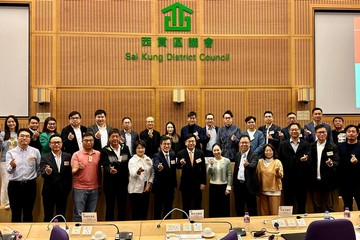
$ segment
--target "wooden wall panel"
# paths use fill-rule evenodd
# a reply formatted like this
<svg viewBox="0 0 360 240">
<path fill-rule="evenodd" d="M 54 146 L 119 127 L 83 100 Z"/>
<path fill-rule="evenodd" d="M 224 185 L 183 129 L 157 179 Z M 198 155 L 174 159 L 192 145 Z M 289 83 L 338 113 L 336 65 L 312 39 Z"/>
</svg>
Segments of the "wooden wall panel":
<svg viewBox="0 0 360 240">
<path fill-rule="evenodd" d="M 59 3 L 59 7 L 58 12 L 60 16 L 60 21 L 59 25 L 60 31 L 71 32 L 86 32 L 131 33 L 151 33 L 151 0 L 145 0 L 119 1 L 113 0 L 109 1 L 87 0 L 80 1 L 62 0 Z"/>
<path fill-rule="evenodd" d="M 230 53 L 230 61 L 226 62 L 215 61 L 204 62 L 204 86 L 252 86 L 256 85 L 263 86 L 289 86 L 289 68 L 290 64 L 288 52 L 290 45 L 289 38 L 284 39 L 215 39 L 216 49 L 205 49 L 205 54 L 209 54 L 210 52 L 221 53 Z"/>
<path fill-rule="evenodd" d="M 312 81 L 313 79 L 311 75 L 311 46 L 313 43 L 312 39 L 296 39 L 294 40 L 295 50 L 295 67 L 294 71 L 295 77 L 295 85 L 305 85 L 310 86 L 312 85 Z"/>
<path fill-rule="evenodd" d="M 68 114 L 72 111 L 79 111 L 82 116 L 82 120 L 81 124 L 85 126 L 89 126 L 94 124 L 95 120 L 94 113 L 97 109 L 103 109 L 107 110 L 107 96 L 105 91 L 101 89 L 93 90 L 83 90 L 85 89 L 78 90 L 62 89 L 58 89 L 56 103 L 59 109 L 56 115 L 58 129 L 60 132 L 62 128 L 69 124 L 68 121 Z M 106 121 L 110 122 L 111 118 Z"/>
<path fill-rule="evenodd" d="M 204 34 L 259 34 L 263 35 L 274 34 L 288 34 L 289 30 L 289 12 L 290 0 L 264 0 L 260 1 L 246 0 L 242 1 L 236 0 L 222 0 L 218 1 L 210 0 L 204 0 Z"/>
<path fill-rule="evenodd" d="M 183 38 L 183 47 L 174 47 L 160 48 L 158 53 L 167 58 L 168 52 L 173 60 L 165 60 L 159 64 L 159 86 L 182 86 L 180 85 L 189 86 L 198 86 L 198 74 L 197 61 L 187 60 L 175 60 L 175 55 L 197 55 L 197 48 L 188 48 L 188 38 Z M 172 38 L 168 38 L 168 42 L 172 47 Z"/>
<path fill-rule="evenodd" d="M 37 35 L 32 38 L 33 42 L 34 51 L 31 55 L 31 71 L 33 71 L 32 77 L 33 75 L 34 77 L 32 80 L 33 85 L 50 85 L 55 84 L 53 77 L 54 65 L 54 58 L 53 51 L 54 49 L 53 36 L 49 35 Z"/>
<path fill-rule="evenodd" d="M 51 0 L 41 0 L 37 1 L 34 1 L 34 11 L 35 15 L 34 22 L 34 31 L 53 31 L 53 18 L 54 18 L 53 14 L 54 2 Z"/>
<path fill-rule="evenodd" d="M 199 90 L 186 89 L 185 94 L 185 103 L 179 104 L 173 103 L 172 98 L 172 89 L 158 89 L 156 96 L 157 100 L 156 109 L 157 115 L 156 124 L 156 128 L 161 134 L 165 133 L 165 126 L 168 121 L 171 121 L 175 123 L 177 133 L 180 135 L 180 131 L 183 126 L 187 125 L 187 114 L 191 111 L 195 111 L 198 116 L 198 124 L 202 124 L 201 120 L 202 118 L 202 113 L 199 108 L 200 94 Z"/>
<path fill-rule="evenodd" d="M 227 110 L 231 110 L 234 116 L 233 120 L 233 124 L 239 126 L 243 130 L 244 125 L 243 120 L 245 115 L 246 103 L 246 95 L 244 90 L 240 89 L 220 89 L 222 90 L 214 89 L 204 89 L 202 92 L 203 106 L 204 112 L 202 117 L 201 115 L 201 122 L 203 127 L 204 125 L 205 114 L 209 113 L 213 113 L 214 115 L 215 124 L 220 127 L 224 125 L 222 115 Z"/>
<path fill-rule="evenodd" d="M 247 114 L 255 116 L 258 120 L 257 121 L 257 127 L 264 125 L 263 117 L 263 113 L 268 110 L 272 111 L 274 115 L 274 124 L 281 126 L 286 126 L 286 114 L 291 111 L 290 107 L 291 99 L 291 90 L 270 89 L 268 90 L 249 90 L 247 93 Z"/>
<path fill-rule="evenodd" d="M 143 60 L 131 61 L 125 60 L 125 52 L 130 51 L 139 53 L 143 51 L 141 45 L 141 39 L 136 37 L 132 38 L 128 38 L 83 36 L 61 36 L 59 42 L 59 53 L 60 57 L 59 70 L 59 86 L 152 86 L 151 77 L 151 61 L 141 61 Z"/>
</svg>

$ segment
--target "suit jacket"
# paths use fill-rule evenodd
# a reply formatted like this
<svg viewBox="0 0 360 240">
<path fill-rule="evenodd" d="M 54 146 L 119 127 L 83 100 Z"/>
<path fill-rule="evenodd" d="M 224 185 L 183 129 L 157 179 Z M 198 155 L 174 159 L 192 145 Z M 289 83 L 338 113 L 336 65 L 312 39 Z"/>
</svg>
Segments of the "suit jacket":
<svg viewBox="0 0 360 240">
<path fill-rule="evenodd" d="M 129 172 L 128 165 L 130 158 L 130 153 L 128 147 L 124 143 L 120 143 L 120 151 L 121 159 L 119 159 L 113 149 L 108 145 L 101 149 L 101 155 L 100 162 L 103 167 L 104 177 L 104 184 L 103 184 L 105 193 L 109 189 L 122 187 L 127 189 L 129 176 Z M 111 174 L 109 168 L 113 166 L 117 170 L 117 174 Z"/>
<path fill-rule="evenodd" d="M 228 126 L 230 127 L 224 126 L 220 128 L 219 127 L 217 138 L 217 143 L 221 145 L 222 153 L 222 155 L 232 161 L 236 158 L 236 154 L 238 153 L 238 145 L 241 135 L 241 129 L 234 125 Z M 231 137 L 232 135 L 236 135 L 236 139 L 232 142 Z"/>
<path fill-rule="evenodd" d="M 180 183 L 180 188 L 179 186 L 180 191 L 191 191 L 192 186 L 198 186 L 200 190 L 200 184 L 202 184 L 206 185 L 206 171 L 204 153 L 200 150 L 195 148 L 193 154 L 194 154 L 194 158 L 193 166 L 192 166 L 187 148 L 178 152 L 178 157 L 177 168 L 182 169 L 182 171 Z M 185 160 L 186 164 L 182 165 L 180 163 L 181 158 Z"/>
<path fill-rule="evenodd" d="M 187 125 L 183 127 L 182 126 L 181 132 L 181 136 L 180 143 L 181 141 L 180 148 L 180 149 L 184 149 L 186 148 L 185 143 L 185 139 L 188 134 L 192 134 L 196 132 L 198 133 L 199 139 L 202 132 L 202 128 L 196 124 L 192 126 L 188 125 Z M 197 140 L 196 141 L 196 147 L 197 149 L 201 149 L 201 139 Z"/>
<path fill-rule="evenodd" d="M 169 154 L 170 162 L 170 167 L 168 164 L 164 154 L 162 151 L 158 152 L 158 153 L 154 154 L 153 161 L 153 166 L 155 174 L 154 180 L 153 184 L 152 189 L 154 192 L 159 191 L 174 191 L 175 188 L 177 188 L 176 164 L 176 155 L 172 152 L 170 150 Z M 159 171 L 158 168 L 159 163 L 161 163 L 164 168 L 162 169 L 164 170 Z"/>
<path fill-rule="evenodd" d="M 210 139 L 206 134 L 207 130 L 207 126 L 203 127 L 200 133 L 200 139 L 202 146 L 202 151 L 206 152 L 206 147 L 208 143 L 210 140 Z M 214 126 L 216 133 L 218 133 L 218 128 L 219 130 L 218 126 Z M 216 143 L 216 138 L 215 141 Z"/>
<path fill-rule="evenodd" d="M 71 155 L 65 152 L 61 152 L 61 161 L 60 174 L 59 172 L 56 163 L 55 159 L 52 152 L 50 152 L 41 158 L 40 164 L 40 168 L 41 174 L 44 179 L 42 193 L 43 196 L 46 195 L 60 194 L 59 193 L 68 195 L 72 188 L 72 176 L 71 159 Z M 52 173 L 48 175 L 45 171 L 46 165 L 49 165 L 52 169 Z"/>
<path fill-rule="evenodd" d="M 69 125 L 64 128 L 63 128 L 61 132 L 61 136 L 63 143 L 62 151 L 66 152 L 72 155 L 75 152 L 80 150 L 78 146 L 78 142 L 76 137 L 75 132 L 72 126 L 70 125 Z M 87 129 L 85 126 L 80 126 L 81 135 L 83 135 L 86 133 Z M 71 132 L 74 136 L 75 137 L 71 140 L 68 139 L 69 132 L 70 134 Z"/>
<path fill-rule="evenodd" d="M 130 132 L 131 136 L 131 143 L 126 142 L 125 131 L 126 130 L 121 130 L 120 132 L 121 136 L 125 139 L 125 143 L 128 147 L 132 154 L 131 155 L 131 156 L 135 155 L 136 151 L 135 150 L 135 146 L 134 146 L 136 141 L 139 140 L 139 135 L 134 131 L 132 131 Z"/>
<path fill-rule="evenodd" d="M 309 168 L 310 164 L 308 158 L 308 161 L 300 161 L 300 158 L 304 156 L 304 154 L 308 154 L 310 144 L 307 141 L 300 139 L 299 145 L 295 154 L 294 150 L 291 145 L 290 140 L 285 140 L 280 143 L 279 149 L 278 158 L 282 163 L 284 171 L 284 175 L 283 179 L 284 187 L 294 187 L 298 184 L 303 184 L 305 180 L 308 183 L 309 175 Z"/>
<path fill-rule="evenodd" d="M 245 180 L 246 186 L 249 192 L 252 194 L 256 195 L 259 191 L 259 181 L 256 173 L 257 165 L 259 160 L 259 156 L 256 154 L 250 149 L 248 153 L 247 158 L 249 165 L 245 167 Z M 237 184 L 237 178 L 239 169 L 239 165 L 241 160 L 242 154 L 240 151 L 236 156 L 233 177 L 234 192 L 239 191 L 239 187 Z"/>
<path fill-rule="evenodd" d="M 160 143 L 160 134 L 158 131 L 154 130 L 153 131 L 153 136 L 154 137 L 150 138 L 148 133 L 149 131 L 150 130 L 146 129 L 140 133 L 140 139 L 145 141 L 146 145 L 145 153 L 148 157 L 153 158 L 154 154 L 158 152 L 159 151 Z"/>
<path fill-rule="evenodd" d="M 326 141 L 324 149 L 321 156 L 320 167 L 321 181 L 323 188 L 322 190 L 326 190 L 329 191 L 335 189 L 337 185 L 336 170 L 337 165 L 338 167 L 339 161 L 339 156 L 338 147 L 332 142 Z M 310 179 L 312 186 L 316 186 L 313 184 L 317 181 L 317 141 L 312 143 L 311 144 L 309 150 L 310 150 L 309 154 L 310 158 Z M 329 167 L 325 162 L 330 158 L 333 162 L 333 166 Z"/>
<path fill-rule="evenodd" d="M 281 131 L 281 128 L 279 126 L 272 124 L 269 129 L 269 135 L 271 135 L 273 139 L 269 139 L 268 142 L 268 143 L 273 145 L 276 148 L 274 149 L 278 149 L 280 141 L 279 135 L 279 131 Z M 267 131 L 266 125 L 262 125 L 264 126 L 261 126 L 257 129 L 263 133 L 265 139 L 265 143 L 266 143 Z"/>
<path fill-rule="evenodd" d="M 39 136 L 35 139 L 37 140 L 33 140 L 32 137 L 34 133 L 33 134 L 32 130 L 30 130 L 30 136 L 31 138 L 29 146 L 33 147 L 37 149 L 41 152 L 42 151 L 42 147 L 39 139 L 41 137 Z M 41 134 L 40 131 L 39 134 Z"/>
<path fill-rule="evenodd" d="M 340 158 L 340 162 L 338 170 L 339 170 L 340 189 L 342 193 L 342 191 L 351 192 L 355 195 L 360 195 L 360 161 L 356 163 L 351 163 L 352 153 L 359 161 L 360 159 L 360 141 L 355 144 L 349 144 L 346 142 L 344 143 L 339 143 L 338 145 Z"/>
<path fill-rule="evenodd" d="M 102 147 L 101 143 L 101 139 L 97 139 L 95 136 L 95 135 L 99 130 L 98 126 L 96 124 L 91 126 L 90 125 L 87 129 L 87 132 L 90 132 L 94 137 L 94 144 L 93 148 L 98 151 L 101 151 Z M 109 132 L 113 130 L 114 129 L 110 126 L 106 125 L 106 128 L 109 135 Z M 106 146 L 108 143 L 107 141 L 107 143 Z"/>
<path fill-rule="evenodd" d="M 316 136 L 315 131 L 315 127 L 314 122 L 310 122 L 304 125 L 304 127 L 305 131 L 306 129 L 312 132 L 311 133 L 310 135 L 306 135 L 305 134 L 304 139 L 310 143 L 313 142 L 315 142 Z M 333 142 L 333 138 L 330 125 L 329 125 L 325 123 L 320 123 L 325 126 L 327 133 L 327 141 L 332 142 Z"/>
<path fill-rule="evenodd" d="M 255 154 L 260 155 L 261 155 L 265 144 L 265 138 L 262 132 L 257 130 L 254 134 L 254 138 L 251 142 L 251 150 L 254 151 Z M 242 136 L 245 135 L 249 136 L 248 131 L 246 130 L 241 133 Z"/>
</svg>

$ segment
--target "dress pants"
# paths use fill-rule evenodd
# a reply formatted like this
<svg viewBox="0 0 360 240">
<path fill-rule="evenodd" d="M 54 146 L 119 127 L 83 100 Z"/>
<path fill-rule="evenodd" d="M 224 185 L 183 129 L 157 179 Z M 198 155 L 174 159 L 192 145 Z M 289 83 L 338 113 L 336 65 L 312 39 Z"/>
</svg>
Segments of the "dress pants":
<svg viewBox="0 0 360 240">
<path fill-rule="evenodd" d="M 260 195 L 260 214 L 264 216 L 265 215 L 278 215 L 278 212 L 280 204 L 281 196 L 278 196 L 266 195 L 262 193 Z"/>
<path fill-rule="evenodd" d="M 181 193 L 182 197 L 183 210 L 188 214 L 190 209 L 191 210 L 201 209 L 202 196 L 202 192 L 200 189 L 200 185 L 196 184 L 188 187 L 189 189 L 184 190 L 183 189 Z M 182 216 L 185 218 L 187 218 L 185 214 Z"/>
<path fill-rule="evenodd" d="M 10 207 L 12 212 L 12 222 L 33 222 L 33 217 L 32 213 L 35 201 L 37 188 L 36 183 L 36 179 L 25 181 L 9 181 L 8 187 L 8 191 L 10 203 Z"/>
<path fill-rule="evenodd" d="M 236 215 L 239 216 L 244 216 L 245 212 L 245 204 L 247 208 L 250 216 L 256 216 L 258 215 L 257 210 L 257 199 L 255 194 L 251 194 L 248 190 L 247 185 L 246 187 L 246 182 L 235 179 L 234 182 L 234 195 L 235 205 Z"/>
<path fill-rule="evenodd" d="M 56 215 L 61 215 L 65 216 L 67 203 L 68 195 L 69 194 L 62 191 L 52 191 L 47 193 L 47 192 L 43 193 L 42 197 L 43 197 L 44 217 L 44 222 L 48 222 L 54 217 L 54 213 L 55 211 Z M 62 221 L 62 218 L 59 218 L 59 221 Z"/>
<path fill-rule="evenodd" d="M 168 213 L 172 210 L 175 189 L 173 187 L 169 187 L 167 188 L 157 189 L 154 193 L 154 219 L 161 219 Z M 170 213 L 168 217 L 167 215 L 167 219 L 171 219 L 171 215 Z M 162 214 L 163 211 L 163 216 Z"/>
<path fill-rule="evenodd" d="M 146 192 L 142 193 L 133 193 L 129 194 L 131 205 L 132 220 L 147 220 L 148 211 L 149 205 L 150 196 L 150 192 Z"/>
<path fill-rule="evenodd" d="M 209 217 L 213 218 L 214 217 L 230 217 L 230 195 L 225 195 L 226 187 L 227 189 L 227 184 L 211 184 L 210 182 L 209 191 Z"/>
<path fill-rule="evenodd" d="M 126 207 L 128 191 L 127 190 L 127 185 L 123 186 L 120 186 L 116 184 L 116 185 L 107 186 L 109 187 L 104 186 L 104 190 L 106 205 L 106 211 L 105 220 L 108 221 L 114 221 L 115 219 L 114 215 L 115 207 L 115 202 L 117 206 L 117 221 L 122 221 L 126 220 Z"/>
</svg>

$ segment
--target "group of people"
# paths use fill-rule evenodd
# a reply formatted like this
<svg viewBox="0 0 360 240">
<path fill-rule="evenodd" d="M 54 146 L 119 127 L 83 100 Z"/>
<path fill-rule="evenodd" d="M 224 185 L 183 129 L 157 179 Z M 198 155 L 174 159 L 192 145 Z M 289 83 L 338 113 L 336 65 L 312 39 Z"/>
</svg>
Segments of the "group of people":
<svg viewBox="0 0 360 240">
<path fill-rule="evenodd" d="M 245 118 L 247 129 L 243 131 L 233 124 L 233 113 L 229 110 L 225 111 L 223 116 L 224 125 L 218 128 L 214 123 L 214 115 L 210 113 L 205 116 L 206 127 L 197 126 L 197 116 L 195 112 L 190 112 L 187 117 L 188 124 L 182 128 L 179 136 L 173 122 L 167 122 L 164 136 L 154 129 L 154 117 L 146 117 L 146 129 L 139 134 L 132 130 L 132 121 L 129 116 L 122 119 L 122 130 L 109 126 L 106 121 L 106 112 L 101 109 L 95 111 L 95 124 L 88 127 L 81 126 L 81 114 L 75 110 L 69 114 L 69 124 L 58 133 L 55 118 L 50 117 L 45 120 L 42 133 L 39 129 L 39 119 L 33 116 L 29 118 L 29 127 L 20 129 L 17 118 L 11 115 L 6 118 L 4 130 L 0 136 L 1 161 L 0 165 L 1 179 L 1 204 L 7 209 L 12 208 L 12 222 L 31 222 L 36 193 L 36 179 L 40 175 L 44 178 L 42 196 L 44 211 L 44 221 L 50 221 L 55 214 L 65 214 L 69 193 L 73 192 L 74 221 L 81 221 L 82 212 L 95 212 L 99 193 L 103 191 L 105 196 L 105 220 L 127 220 L 126 202 L 129 197 L 131 208 L 131 220 L 147 219 L 151 192 L 154 199 L 154 219 L 160 219 L 173 209 L 174 195 L 178 187 L 177 178 L 178 168 L 181 173 L 179 187 L 182 199 L 182 209 L 186 212 L 192 209 L 201 209 L 202 197 L 209 175 L 209 217 L 230 217 L 230 196 L 234 195 L 236 215 L 243 216 L 246 210 L 251 216 L 277 214 L 282 198 L 284 205 L 294 206 L 294 212 L 305 213 L 307 196 L 309 190 L 315 212 L 321 212 L 332 209 L 331 194 L 338 186 L 344 201 L 344 206 L 352 210 L 352 197 L 360 205 L 360 164 L 358 160 L 360 156 L 359 127 L 351 124 L 344 128 L 344 120 L 340 117 L 333 118 L 334 130 L 327 124 L 322 122 L 322 110 L 315 107 L 312 111 L 312 120 L 302 128 L 297 121 L 295 112 L 287 113 L 287 127 L 281 128 L 273 123 L 273 113 L 267 110 L 264 114 L 264 125 L 256 129 L 256 118 L 250 115 Z M 259 212 L 257 205 L 258 200 L 260 204 Z"/>
</svg>

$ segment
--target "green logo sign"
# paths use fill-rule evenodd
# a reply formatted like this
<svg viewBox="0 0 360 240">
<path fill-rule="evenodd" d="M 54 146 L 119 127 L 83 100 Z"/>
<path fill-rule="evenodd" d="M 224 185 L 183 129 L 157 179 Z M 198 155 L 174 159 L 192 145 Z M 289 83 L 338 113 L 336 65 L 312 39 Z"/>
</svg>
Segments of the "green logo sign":
<svg viewBox="0 0 360 240">
<path fill-rule="evenodd" d="M 193 10 L 183 5 L 178 2 L 177 2 L 173 4 L 163 9 L 162 8 L 162 13 L 166 13 L 170 11 L 171 11 L 171 16 L 164 16 L 165 30 L 166 31 L 191 31 L 191 18 L 188 16 L 184 17 L 184 13 L 186 12 L 192 15 L 193 11 Z M 186 23 L 185 25 L 183 24 Z"/>
</svg>

